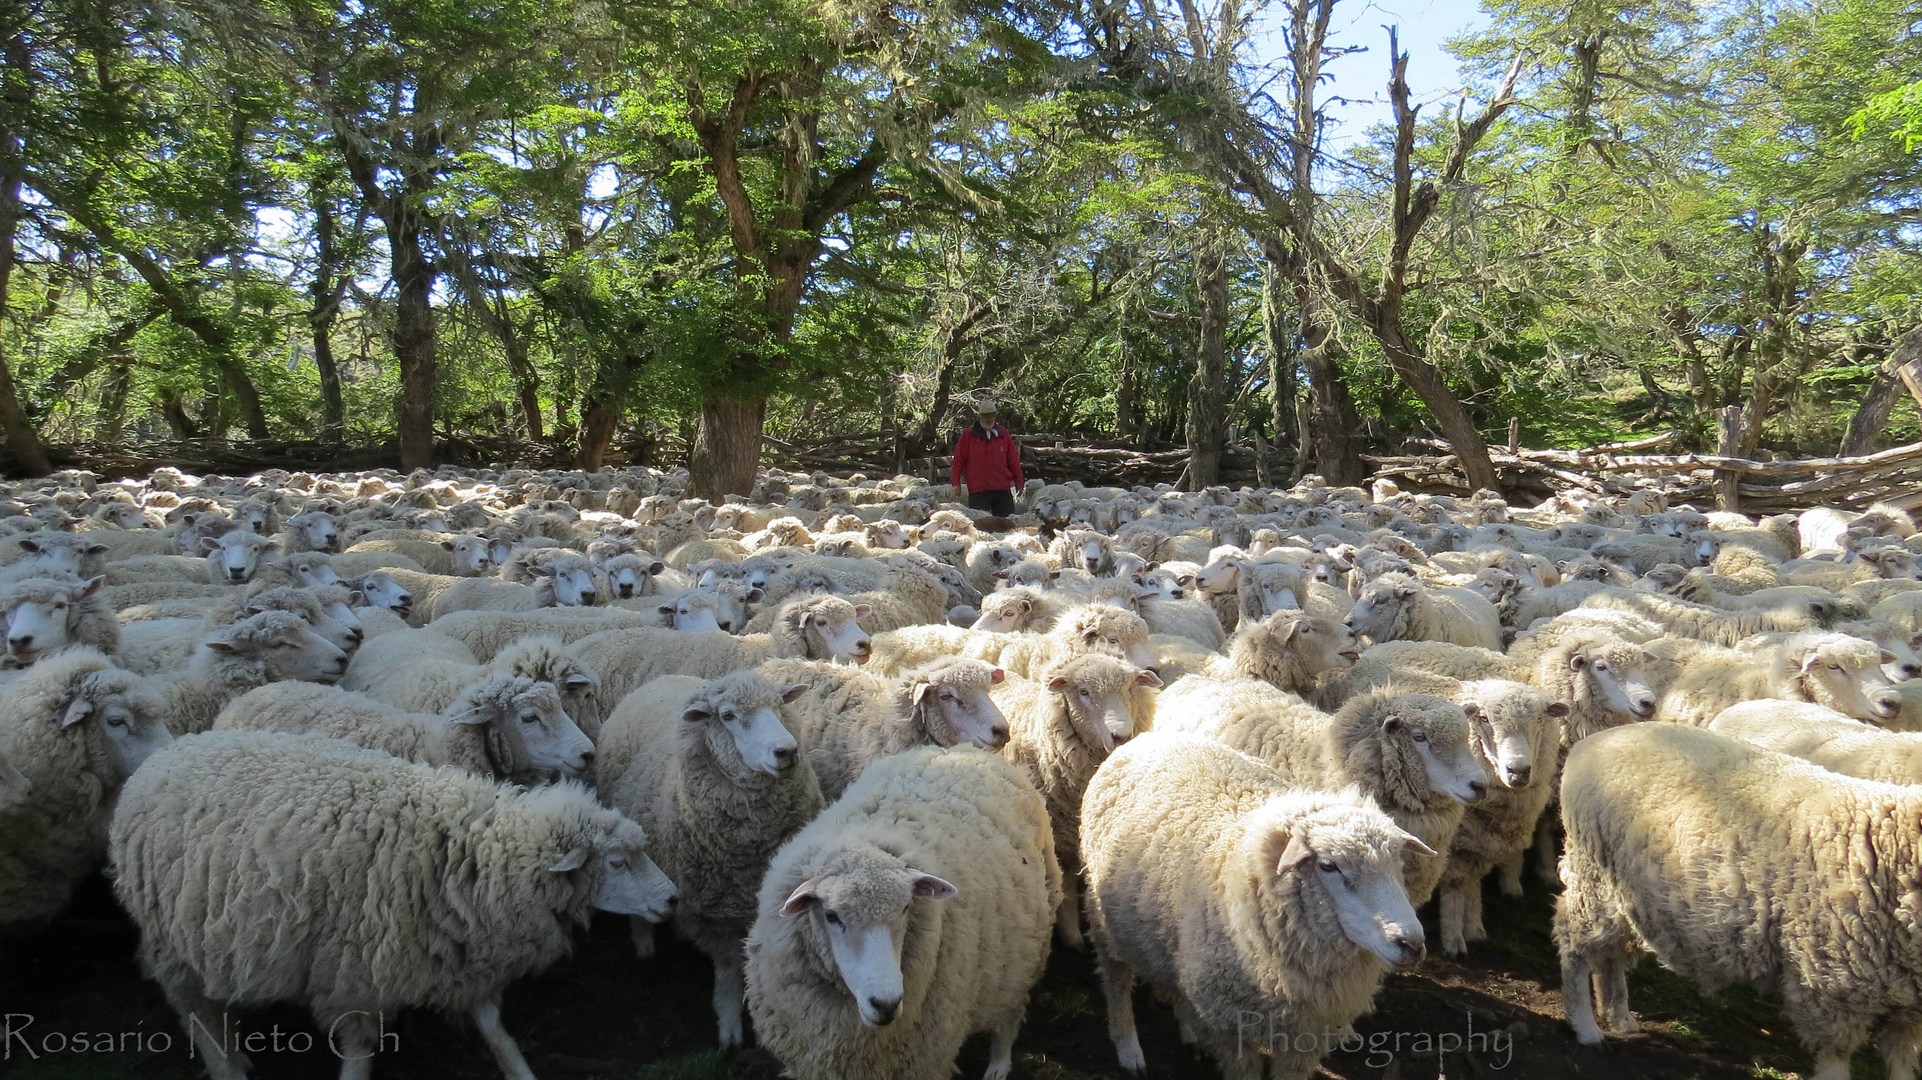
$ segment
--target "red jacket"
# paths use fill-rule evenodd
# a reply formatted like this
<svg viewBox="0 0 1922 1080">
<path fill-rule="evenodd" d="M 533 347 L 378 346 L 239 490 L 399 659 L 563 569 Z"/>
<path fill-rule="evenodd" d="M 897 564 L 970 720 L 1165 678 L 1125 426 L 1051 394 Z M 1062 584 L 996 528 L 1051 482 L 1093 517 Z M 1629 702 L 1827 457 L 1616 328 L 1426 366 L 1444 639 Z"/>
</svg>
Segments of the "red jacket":
<svg viewBox="0 0 1922 1080">
<path fill-rule="evenodd" d="M 970 492 L 1017 489 L 1025 483 L 1016 443 L 1007 427 L 998 425 L 995 437 L 990 439 L 984 429 L 977 423 L 964 430 L 955 446 L 951 469 L 951 483 L 958 489 L 964 482 Z"/>
</svg>

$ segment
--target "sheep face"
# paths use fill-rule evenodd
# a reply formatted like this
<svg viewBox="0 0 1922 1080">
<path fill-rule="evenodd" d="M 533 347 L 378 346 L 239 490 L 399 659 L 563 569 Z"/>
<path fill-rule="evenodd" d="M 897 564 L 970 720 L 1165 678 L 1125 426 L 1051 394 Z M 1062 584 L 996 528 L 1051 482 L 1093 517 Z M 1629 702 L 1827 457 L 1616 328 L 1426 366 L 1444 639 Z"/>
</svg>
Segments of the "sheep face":
<svg viewBox="0 0 1922 1080">
<path fill-rule="evenodd" d="M 731 634 L 744 633 L 750 618 L 750 606 L 760 602 L 765 596 L 763 588 L 743 582 L 722 581 L 715 586 L 714 591 L 717 606 L 715 616 L 718 628 Z"/>
<path fill-rule="evenodd" d="M 609 560 L 604 566 L 610 590 L 615 597 L 624 599 L 647 595 L 657 591 L 653 580 L 666 569 L 664 563 L 657 561 L 647 562 L 636 556 L 624 555 Z"/>
<path fill-rule="evenodd" d="M 1027 629 L 1033 618 L 1034 603 L 1029 597 L 1018 593 L 997 593 L 982 600 L 981 614 L 972 624 L 971 629 L 1003 633 L 1013 633 Z"/>
<path fill-rule="evenodd" d="M 1374 643 L 1400 639 L 1406 632 L 1410 611 L 1421 591 L 1420 585 L 1406 575 L 1390 574 L 1367 584 L 1345 622 L 1353 631 Z"/>
<path fill-rule="evenodd" d="M 1150 563 L 1150 568 L 1134 574 L 1132 579 L 1139 591 L 1141 599 L 1186 599 L 1194 579 L 1192 575 L 1182 577 L 1170 571 L 1154 568 Z M 1185 579 L 1187 586 L 1182 585 Z"/>
<path fill-rule="evenodd" d="M 268 511 L 265 507 L 257 505 L 244 505 L 237 508 L 232 515 L 237 527 L 263 537 L 271 532 L 271 519 Z"/>
<path fill-rule="evenodd" d="M 1874 643 L 1835 634 L 1808 634 L 1795 636 L 1783 644 L 1778 658 L 1778 670 L 1794 668 L 1807 699 L 1858 719 L 1882 722 L 1894 718 L 1901 708 L 1901 698 L 1882 673 L 1881 664 L 1894 660 L 1894 655 Z"/>
<path fill-rule="evenodd" d="M 1007 569 L 996 572 L 994 576 L 999 580 L 998 588 L 1003 586 L 1011 587 L 1053 588 L 1058 582 L 1060 572 L 1035 559 L 1021 559 Z"/>
<path fill-rule="evenodd" d="M 890 550 L 904 550 L 910 546 L 910 538 L 904 526 L 899 522 L 890 519 L 868 524 L 865 528 L 869 547 Z"/>
<path fill-rule="evenodd" d="M 1225 556 L 1215 559 L 1201 569 L 1195 576 L 1195 584 L 1203 593 L 1214 595 L 1233 593 L 1239 589 L 1239 576 L 1243 563 L 1241 558 L 1234 556 Z"/>
<path fill-rule="evenodd" d="M 450 554 L 454 576 L 479 576 L 485 573 L 491 565 L 490 544 L 484 537 L 462 535 L 441 540 L 439 546 Z"/>
<path fill-rule="evenodd" d="M 918 721 L 940 746 L 952 746 L 968 743 L 990 750 L 998 750 L 1007 743 L 1010 734 L 1007 720 L 990 696 L 989 687 L 1004 682 L 1005 672 L 978 661 L 958 661 L 948 672 L 933 672 L 914 679 L 909 694 L 911 719 Z M 964 678 L 946 677 L 952 674 L 969 676 Z"/>
<path fill-rule="evenodd" d="M 1107 537 L 1095 532 L 1077 532 L 1071 534 L 1072 551 L 1081 568 L 1096 576 L 1110 576 L 1114 570 L 1114 554 Z"/>
<path fill-rule="evenodd" d="M 1270 617 L 1266 623 L 1266 631 L 1277 647 L 1302 657 L 1302 670 L 1312 673 L 1352 667 L 1360 659 L 1361 653 L 1354 633 L 1344 625 L 1325 618 L 1308 616 L 1299 612 L 1284 612 Z"/>
<path fill-rule="evenodd" d="M 967 579 L 959 569 L 945 564 L 925 568 L 928 573 L 941 583 L 947 592 L 950 603 L 954 606 L 976 606 L 982 602 L 983 596 Z"/>
<path fill-rule="evenodd" d="M 594 892 L 593 907 L 615 914 L 635 916 L 658 924 L 668 917 L 679 894 L 678 888 L 646 854 L 644 833 L 639 825 L 622 817 L 612 829 L 600 830 L 590 843 L 575 847 L 562 854 L 549 869 L 552 873 L 575 873 L 594 863 L 598 863 L 598 882 L 592 885 Z"/>
<path fill-rule="evenodd" d="M 1108 657 L 1090 655 L 1077 658 L 1055 668 L 1045 684 L 1058 697 L 1066 718 L 1078 737 L 1087 747 L 1104 755 L 1138 733 L 1130 693 L 1134 686 L 1160 687 L 1162 682 L 1152 671 L 1135 669 L 1123 662 Z"/>
<path fill-rule="evenodd" d="M 1514 594 L 1521 586 L 1521 580 L 1508 571 L 1489 566 L 1478 571 L 1475 577 L 1466 587 L 1482 596 L 1492 604 L 1499 605 Z"/>
<path fill-rule="evenodd" d="M 1148 634 L 1146 625 L 1138 615 L 1116 609 L 1119 613 L 1100 611 L 1100 617 L 1090 620 L 1084 620 L 1078 631 L 1081 645 L 1085 651 L 1102 653 L 1123 659 L 1138 668 L 1147 669 L 1154 665 L 1153 652 L 1147 640 Z"/>
<path fill-rule="evenodd" d="M 134 675 L 112 669 L 93 672 L 72 682 L 70 695 L 56 720 L 63 729 L 85 722 L 92 723 L 105 755 L 103 780 L 114 786 L 133 774 L 150 755 L 174 741 L 163 719 L 164 701 Z"/>
<path fill-rule="evenodd" d="M 1420 962 L 1425 954 L 1425 935 L 1403 885 L 1404 853 L 1412 850 L 1431 857 L 1438 854 L 1417 838 L 1403 831 L 1369 802 L 1358 815 L 1355 807 L 1332 807 L 1318 811 L 1288 829 L 1278 828 L 1261 833 L 1268 847 L 1260 862 L 1274 866 L 1278 878 L 1294 877 L 1304 900 L 1316 892 L 1326 893 L 1330 905 L 1303 904 L 1317 922 L 1327 920 L 1327 908 L 1332 908 L 1336 926 L 1316 928 L 1328 937 L 1336 930 L 1356 945 L 1371 952 L 1393 967 L 1409 967 Z"/>
<path fill-rule="evenodd" d="M 1640 663 L 1631 663 L 1626 650 L 1612 650 L 1601 647 L 1587 647 L 1571 652 L 1567 664 L 1585 680 L 1584 694 L 1608 712 L 1644 721 L 1653 716 L 1658 703 L 1655 694 L 1643 678 Z M 1633 660 L 1644 661 L 1648 656 L 1639 653 Z M 1625 655 L 1606 655 L 1618 651 Z"/>
<path fill-rule="evenodd" d="M 320 511 L 304 511 L 286 520 L 285 527 L 289 532 L 300 532 L 306 548 L 318 552 L 330 552 L 338 550 L 340 536 L 338 527 L 332 516 Z"/>
<path fill-rule="evenodd" d="M 314 588 L 343 584 L 343 580 L 331 565 L 327 555 L 319 552 L 303 552 L 288 557 L 284 564 L 286 568 L 303 587 Z"/>
<path fill-rule="evenodd" d="M 871 638 L 860 626 L 857 620 L 872 613 L 872 608 L 867 604 L 849 605 L 844 603 L 838 607 L 804 607 L 798 615 L 801 621 L 799 627 L 806 642 L 806 654 L 809 658 L 840 663 L 865 664 L 872 652 Z"/>
<path fill-rule="evenodd" d="M 1861 552 L 1857 558 L 1871 566 L 1882 579 L 1922 580 L 1922 564 L 1918 564 L 1915 554 L 1901 547 L 1887 546 Z"/>
<path fill-rule="evenodd" d="M 691 633 L 723 630 L 717 619 L 718 602 L 716 597 L 708 593 L 688 593 L 670 602 L 659 605 L 659 613 L 668 620 L 674 630 Z"/>
<path fill-rule="evenodd" d="M 520 676 L 505 685 L 489 688 L 489 693 L 464 712 L 452 718 L 454 723 L 490 725 L 517 750 L 516 756 L 532 769 L 557 771 L 565 778 L 583 777 L 592 763 L 594 745 L 563 709 L 558 690 L 550 684 L 537 682 Z"/>
<path fill-rule="evenodd" d="M 201 553 L 206 556 L 210 581 L 214 584 L 241 584 L 251 581 L 258 569 L 263 556 L 278 552 L 279 545 L 272 541 L 262 541 L 257 535 L 237 530 L 218 537 L 203 537 L 200 542 Z"/>
<path fill-rule="evenodd" d="M 44 590 L 36 589 L 29 592 L 4 612 L 6 667 L 27 667 L 47 653 L 70 644 L 69 622 L 74 606 L 99 590 L 105 579 L 97 577 L 82 583 L 63 583 Z"/>
<path fill-rule="evenodd" d="M 762 701 L 759 693 L 740 695 L 731 692 L 734 688 L 725 678 L 708 684 L 689 701 L 682 714 L 685 721 L 702 724 L 708 749 L 726 770 L 775 776 L 794 765 L 798 758 L 798 741 L 779 715 L 776 705 Z M 791 701 L 807 689 L 802 684 L 778 688 L 778 703 Z"/>
<path fill-rule="evenodd" d="M 376 571 L 362 576 L 354 587 L 367 606 L 383 608 L 405 619 L 411 612 L 413 597 L 390 576 L 384 572 Z"/>
<path fill-rule="evenodd" d="M 1472 703 L 1462 708 L 1430 695 L 1408 695 L 1395 701 L 1393 710 L 1379 721 L 1385 753 L 1400 756 L 1404 768 L 1418 764 L 1431 790 L 1466 806 L 1480 801 L 1486 796 L 1488 776 L 1471 742 L 1471 725 L 1481 720 L 1481 709 Z"/>
<path fill-rule="evenodd" d="M 115 502 L 104 505 L 98 513 L 99 519 L 119 529 L 130 530 L 149 528 L 153 527 L 153 523 L 148 520 L 139 507 L 132 504 Z"/>
<path fill-rule="evenodd" d="M 205 641 L 204 646 L 214 653 L 251 658 L 261 664 L 269 681 L 283 680 L 334 683 L 344 674 L 348 663 L 348 655 L 318 635 L 298 617 L 273 618 L 287 613 L 269 612 L 250 618 Z"/>
<path fill-rule="evenodd" d="M 1462 707 L 1475 729 L 1478 749 L 1498 782 L 1510 790 L 1524 790 L 1532 784 L 1535 749 L 1532 738 L 1544 716 L 1558 722 L 1570 714 L 1570 707 L 1517 683 L 1479 684 Z"/>
<path fill-rule="evenodd" d="M 1688 571 L 1678 564 L 1664 563 L 1656 566 L 1631 585 L 1633 590 L 1667 594 L 1676 594 L 1687 579 Z"/>
<path fill-rule="evenodd" d="M 780 908 L 781 916 L 810 920 L 803 934 L 823 968 L 837 972 L 865 1026 L 886 1027 L 898 1018 L 905 989 L 900 958 L 918 902 L 939 902 L 954 896 L 957 889 L 945 880 L 909 867 L 902 860 L 870 844 L 851 844 L 830 854 L 819 874 L 796 888 Z"/>
<path fill-rule="evenodd" d="M 364 635 L 360 629 L 358 618 L 352 619 L 352 627 L 337 620 L 321 609 L 319 604 L 310 595 L 293 591 L 274 589 L 255 595 L 241 610 L 240 617 L 245 618 L 271 611 L 286 611 L 301 617 L 319 636 L 343 652 L 350 653 L 357 649 Z"/>
<path fill-rule="evenodd" d="M 21 572 L 36 576 L 86 576 L 89 570 L 98 573 L 98 566 L 88 567 L 90 562 L 97 563 L 108 551 L 104 544 L 90 542 L 81 537 L 41 531 L 22 536 L 15 542 L 27 554 L 14 565 L 32 568 Z"/>
<path fill-rule="evenodd" d="M 1702 567 L 1711 566 L 1720 550 L 1721 542 L 1714 534 L 1705 530 L 1701 530 L 1687 535 L 1685 539 L 1688 546 L 1688 552 L 1694 561 L 1693 565 Z"/>
</svg>

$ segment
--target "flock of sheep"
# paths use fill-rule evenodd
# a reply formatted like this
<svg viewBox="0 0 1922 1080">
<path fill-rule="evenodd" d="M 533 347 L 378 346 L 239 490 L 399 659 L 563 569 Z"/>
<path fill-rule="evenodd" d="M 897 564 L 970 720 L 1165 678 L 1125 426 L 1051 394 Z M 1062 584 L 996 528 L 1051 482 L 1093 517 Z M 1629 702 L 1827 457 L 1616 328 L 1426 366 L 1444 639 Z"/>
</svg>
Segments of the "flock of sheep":
<svg viewBox="0 0 1922 1080">
<path fill-rule="evenodd" d="M 215 1080 L 245 1076 L 246 1060 L 216 1039 L 222 1008 L 295 1003 L 345 1047 L 342 1078 L 369 1077 L 377 1014 L 422 1005 L 469 1015 L 508 1078 L 533 1076 L 499 1014 L 503 989 L 561 958 L 594 909 L 629 916 L 643 963 L 665 925 L 711 958 L 719 1044 L 758 1040 L 799 1080 L 945 1080 L 970 1033 L 990 1034 L 989 1080 L 1002 1080 L 1051 941 L 1095 951 L 1120 1067 L 1143 1070 L 1130 990 L 1143 981 L 1172 1003 L 1183 1034 L 1234 1080 L 1263 1076 L 1240 1027 L 1252 1012 L 1280 1033 L 1341 1031 L 1368 1009 L 1386 970 L 1420 963 L 1429 942 L 1415 911 L 1436 897 L 1441 951 L 1458 956 L 1484 937 L 1482 879 L 1518 894 L 1529 852 L 1562 890 L 1555 919 L 1568 1015 L 1582 1042 L 1636 1029 L 1625 974 L 1640 951 L 1709 986 L 1745 981 L 1775 992 L 1825 1080 L 1845 1080 L 1853 1052 L 1873 1043 L 1896 1080 L 1916 1080 L 1922 1022 L 1922 733 L 1922 578 L 1914 523 L 1897 508 L 1752 518 L 1669 507 L 1654 493 L 1515 509 L 1490 492 L 1464 499 L 1352 488 L 1122 490 L 1030 483 L 1014 519 L 982 518 L 926 482 L 770 473 L 723 506 L 685 497 L 685 472 L 184 475 L 166 468 L 137 483 L 73 472 L 0 491 L 0 927 L 46 920 L 103 864 L 140 932 L 143 969 L 162 986 Z M 1264 1050 L 1273 1076 L 1309 1077 L 1325 1045 L 1282 1038 Z"/>
</svg>

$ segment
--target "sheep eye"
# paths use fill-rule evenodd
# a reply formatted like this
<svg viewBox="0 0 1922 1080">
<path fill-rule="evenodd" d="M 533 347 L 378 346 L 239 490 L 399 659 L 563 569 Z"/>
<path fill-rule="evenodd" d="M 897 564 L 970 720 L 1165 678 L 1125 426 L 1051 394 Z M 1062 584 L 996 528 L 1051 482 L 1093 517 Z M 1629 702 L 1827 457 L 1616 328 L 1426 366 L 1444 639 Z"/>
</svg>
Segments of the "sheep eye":
<svg viewBox="0 0 1922 1080">
<path fill-rule="evenodd" d="M 824 917 L 829 924 L 837 927 L 842 925 L 842 921 L 836 913 L 832 912 L 825 912 Z"/>
<path fill-rule="evenodd" d="M 53 610 L 58 611 L 62 611 L 66 610 L 68 606 L 66 602 L 56 602 L 53 606 Z"/>
<path fill-rule="evenodd" d="M 613 855 L 608 858 L 608 865 L 615 869 L 621 869 L 625 867 L 627 862 L 624 856 L 618 855 Z"/>
<path fill-rule="evenodd" d="M 1842 666 L 1838 664 L 1829 664 L 1828 666 L 1830 670 L 1839 672 L 1843 670 Z"/>
<path fill-rule="evenodd" d="M 723 711 L 722 716 L 723 721 L 731 722 L 736 719 L 736 715 L 731 711 Z"/>
<path fill-rule="evenodd" d="M 107 716 L 106 721 L 108 727 L 123 728 L 128 726 L 126 718 L 118 716 Z"/>
<path fill-rule="evenodd" d="M 1611 669 L 1608 663 L 1604 661 L 1598 661 L 1593 664 L 1595 670 L 1599 672 L 1605 672 Z"/>
<path fill-rule="evenodd" d="M 540 718 L 538 714 L 530 712 L 523 714 L 520 718 L 524 724 L 534 724 L 539 722 Z"/>
<path fill-rule="evenodd" d="M 1319 868 L 1326 873 L 1337 873 L 1339 869 L 1337 863 L 1332 860 L 1325 859 L 1320 861 Z"/>
</svg>

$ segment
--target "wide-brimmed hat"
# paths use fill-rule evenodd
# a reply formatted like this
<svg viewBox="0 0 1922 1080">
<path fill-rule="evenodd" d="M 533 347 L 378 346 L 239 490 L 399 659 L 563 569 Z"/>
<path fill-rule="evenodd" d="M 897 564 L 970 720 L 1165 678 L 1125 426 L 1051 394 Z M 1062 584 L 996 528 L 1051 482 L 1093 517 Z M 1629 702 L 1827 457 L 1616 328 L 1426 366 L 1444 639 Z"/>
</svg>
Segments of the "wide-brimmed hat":
<svg viewBox="0 0 1922 1080">
<path fill-rule="evenodd" d="M 979 415 L 991 416 L 998 414 L 997 403 L 993 398 L 982 398 L 977 401 L 975 412 Z"/>
</svg>

